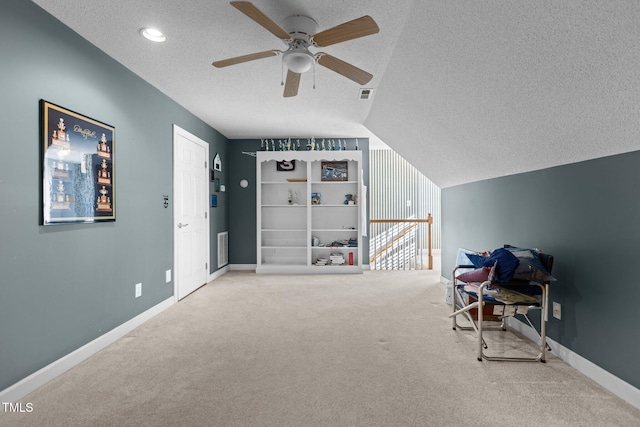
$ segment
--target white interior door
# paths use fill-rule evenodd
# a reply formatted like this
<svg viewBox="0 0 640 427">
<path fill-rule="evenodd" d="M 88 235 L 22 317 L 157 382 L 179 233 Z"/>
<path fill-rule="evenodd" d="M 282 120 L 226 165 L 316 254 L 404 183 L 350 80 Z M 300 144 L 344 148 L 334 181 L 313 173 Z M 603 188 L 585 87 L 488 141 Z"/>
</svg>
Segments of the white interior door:
<svg viewBox="0 0 640 427">
<path fill-rule="evenodd" d="M 174 125 L 174 262 L 174 293 L 178 300 L 183 298 L 207 282 L 208 274 L 209 250 L 209 221 L 207 216 L 208 206 L 208 162 L 209 152 L 207 143 L 184 130 Z"/>
</svg>

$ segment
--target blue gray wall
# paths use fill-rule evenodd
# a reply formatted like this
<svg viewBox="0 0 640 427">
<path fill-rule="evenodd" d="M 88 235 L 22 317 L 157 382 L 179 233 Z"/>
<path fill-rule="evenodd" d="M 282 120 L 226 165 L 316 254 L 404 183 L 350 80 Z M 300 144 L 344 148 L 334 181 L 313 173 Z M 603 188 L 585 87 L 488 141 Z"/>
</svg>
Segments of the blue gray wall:
<svg viewBox="0 0 640 427">
<path fill-rule="evenodd" d="M 632 274 L 638 254 L 640 238 L 640 201 L 637 187 L 640 182 L 640 151 L 579 163 L 442 189 L 442 275 L 450 279 L 458 247 L 476 250 L 492 249 L 507 243 L 523 247 L 536 247 L 554 255 L 553 275 L 558 279 L 551 287 L 550 300 L 562 305 L 562 321 L 550 317 L 548 325 L 549 337 L 635 387 L 640 389 L 640 371 L 636 363 L 640 359 L 635 292 L 638 288 L 637 279 Z"/>
<path fill-rule="evenodd" d="M 73 32 L 29 1 L 4 0 L 0 17 L 0 50 L 3 60 L 0 83 L 2 109 L 0 123 L 0 273 L 0 390 L 5 388 L 129 320 L 173 295 L 173 283 L 165 283 L 165 270 L 173 269 L 172 208 L 172 127 L 174 123 L 210 143 L 212 158 L 219 151 L 225 159 L 228 142 L 223 136 Z M 39 106 L 41 98 L 109 124 L 115 127 L 117 202 L 117 222 L 83 225 L 40 226 Z M 223 196 L 221 207 L 212 212 L 211 229 L 212 235 L 227 228 L 227 203 Z M 134 284 L 143 282 L 142 298 L 134 299 Z M 170 208 L 163 208 L 163 197 L 170 194 Z M 212 259 L 217 256 L 212 247 Z"/>
<path fill-rule="evenodd" d="M 260 149 L 260 140 L 252 139 L 245 140 L 231 140 L 229 145 L 230 171 L 228 176 L 230 192 L 229 202 L 232 215 L 229 221 L 230 236 L 234 236 L 229 242 L 229 259 L 231 264 L 257 264 L 256 235 L 256 158 L 242 152 L 255 152 Z M 358 138 L 358 145 L 363 154 L 363 175 L 364 185 L 369 185 L 369 138 Z M 368 265 L 369 237 L 362 238 L 363 248 L 362 261 L 363 265 Z M 250 183 L 246 189 L 242 189 L 238 183 L 244 178 Z M 355 147 L 355 138 L 346 138 L 349 149 Z M 367 221 L 370 214 L 367 210 Z"/>
</svg>

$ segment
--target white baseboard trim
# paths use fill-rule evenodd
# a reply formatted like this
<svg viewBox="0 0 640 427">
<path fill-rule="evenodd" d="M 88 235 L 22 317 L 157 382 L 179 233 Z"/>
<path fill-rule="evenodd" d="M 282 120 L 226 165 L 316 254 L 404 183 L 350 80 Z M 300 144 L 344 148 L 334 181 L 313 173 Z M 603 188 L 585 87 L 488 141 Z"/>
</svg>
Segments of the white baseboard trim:
<svg viewBox="0 0 640 427">
<path fill-rule="evenodd" d="M 250 271 L 255 271 L 257 266 L 256 264 L 232 264 L 230 267 L 231 270 Z"/>
<path fill-rule="evenodd" d="M 602 368 L 592 362 L 577 354 L 550 338 L 546 339 L 554 354 L 566 363 L 619 397 L 640 410 L 640 389 L 636 388 Z M 508 325 L 533 342 L 539 342 L 540 338 L 536 331 L 528 325 L 514 318 L 509 318 Z"/>
<path fill-rule="evenodd" d="M 235 271 L 255 271 L 258 265 L 254 264 L 233 264 L 231 265 L 230 266 L 230 270 Z M 366 264 L 362 266 L 363 271 L 364 270 L 370 270 L 370 264 Z"/>
<path fill-rule="evenodd" d="M 109 345 L 168 308 L 175 303 L 174 297 L 172 296 L 110 331 L 79 348 L 44 367 L 13 385 L 0 392 L 0 402 L 10 402 L 15 403 L 25 396 L 88 358 Z"/>
<path fill-rule="evenodd" d="M 207 283 L 208 283 L 220 277 L 226 273 L 227 272 L 231 270 L 231 268 L 229 264 L 228 264 L 223 267 L 208 275 Z"/>
</svg>

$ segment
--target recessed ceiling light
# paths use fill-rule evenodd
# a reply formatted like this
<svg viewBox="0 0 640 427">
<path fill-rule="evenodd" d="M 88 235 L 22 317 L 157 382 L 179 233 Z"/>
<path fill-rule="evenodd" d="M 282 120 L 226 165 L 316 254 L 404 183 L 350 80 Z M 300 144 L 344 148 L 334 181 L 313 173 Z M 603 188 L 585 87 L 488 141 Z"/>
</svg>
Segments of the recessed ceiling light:
<svg viewBox="0 0 640 427">
<path fill-rule="evenodd" d="M 163 42 L 167 39 L 163 33 L 156 29 L 150 28 L 144 28 L 140 30 L 141 35 L 145 37 L 147 39 L 156 42 Z"/>
</svg>

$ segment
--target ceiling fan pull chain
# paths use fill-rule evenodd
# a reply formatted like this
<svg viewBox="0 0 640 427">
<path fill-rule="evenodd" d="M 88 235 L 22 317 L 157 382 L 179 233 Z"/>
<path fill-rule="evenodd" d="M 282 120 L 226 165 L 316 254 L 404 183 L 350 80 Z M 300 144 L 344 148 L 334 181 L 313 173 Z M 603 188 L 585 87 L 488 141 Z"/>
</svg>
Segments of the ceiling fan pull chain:
<svg viewBox="0 0 640 427">
<path fill-rule="evenodd" d="M 283 56 L 281 61 L 281 65 L 282 69 L 281 70 L 281 86 L 284 86 L 284 56 Z"/>
<path fill-rule="evenodd" d="M 314 59 L 313 64 L 313 88 L 315 91 L 316 85 L 316 62 Z"/>
</svg>

